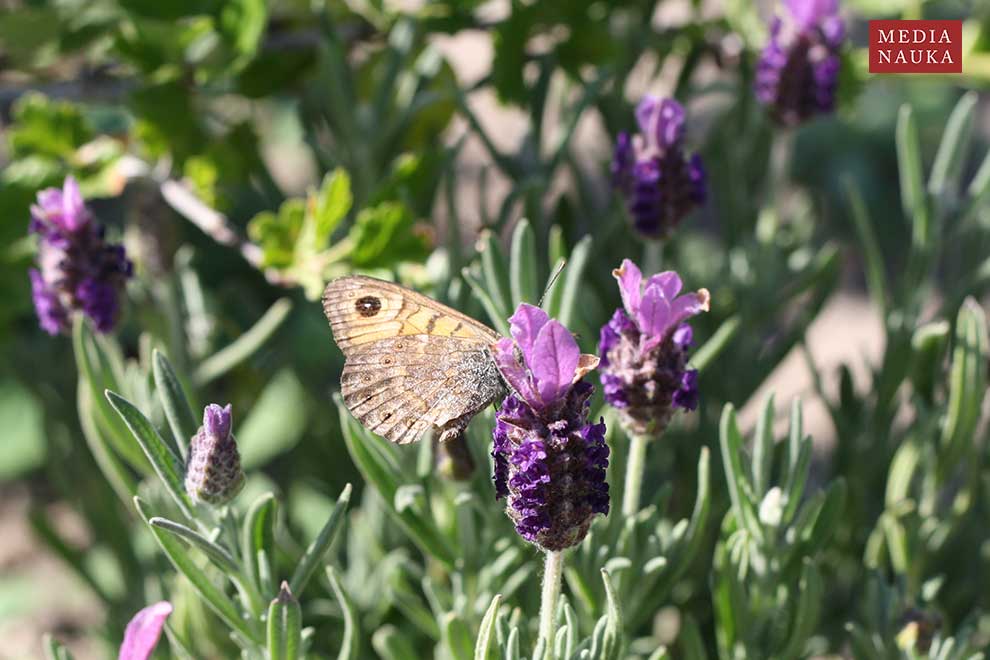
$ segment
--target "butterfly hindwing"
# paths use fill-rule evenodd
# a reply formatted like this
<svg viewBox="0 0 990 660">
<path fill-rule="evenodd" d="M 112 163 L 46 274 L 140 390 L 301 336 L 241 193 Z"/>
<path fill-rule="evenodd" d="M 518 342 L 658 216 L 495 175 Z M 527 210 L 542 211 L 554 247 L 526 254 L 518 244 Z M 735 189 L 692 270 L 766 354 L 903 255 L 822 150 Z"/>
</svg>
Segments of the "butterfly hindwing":
<svg viewBox="0 0 990 660">
<path fill-rule="evenodd" d="M 323 303 L 335 340 L 344 353 L 346 361 L 341 380 L 341 389 L 345 404 L 355 417 L 370 430 L 394 442 L 402 444 L 413 442 L 433 426 L 454 432 L 464 427 L 468 420 L 502 394 L 504 385 L 490 354 L 490 345 L 498 339 L 498 334 L 473 319 L 419 294 L 394 284 L 359 275 L 335 280 L 326 287 Z"/>
</svg>

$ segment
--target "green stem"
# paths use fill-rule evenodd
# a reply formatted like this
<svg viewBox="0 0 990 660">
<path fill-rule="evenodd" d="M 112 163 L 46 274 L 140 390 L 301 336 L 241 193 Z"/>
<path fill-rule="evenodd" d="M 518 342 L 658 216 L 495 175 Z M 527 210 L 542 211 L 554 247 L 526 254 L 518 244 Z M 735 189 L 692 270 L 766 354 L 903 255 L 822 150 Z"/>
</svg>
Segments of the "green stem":
<svg viewBox="0 0 990 660">
<path fill-rule="evenodd" d="M 539 638 L 543 643 L 544 657 L 552 657 L 553 644 L 556 630 L 556 619 L 557 605 L 561 589 L 563 569 L 563 552 L 546 550 L 545 555 L 545 566 L 542 590 L 542 595 L 540 615 Z"/>
<path fill-rule="evenodd" d="M 625 478 L 625 485 L 623 494 L 622 513 L 624 517 L 632 516 L 639 512 L 643 478 L 645 470 L 646 452 L 650 437 L 645 435 L 631 435 Z"/>
</svg>

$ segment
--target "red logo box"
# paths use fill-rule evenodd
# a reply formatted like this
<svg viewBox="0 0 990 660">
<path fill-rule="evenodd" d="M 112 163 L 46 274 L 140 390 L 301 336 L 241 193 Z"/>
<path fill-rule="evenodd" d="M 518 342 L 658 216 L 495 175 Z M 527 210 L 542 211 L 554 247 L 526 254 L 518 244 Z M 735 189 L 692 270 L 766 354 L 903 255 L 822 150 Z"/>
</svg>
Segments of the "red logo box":
<svg viewBox="0 0 990 660">
<path fill-rule="evenodd" d="M 870 20 L 869 25 L 869 72 L 874 73 L 962 73 L 962 20 Z"/>
</svg>

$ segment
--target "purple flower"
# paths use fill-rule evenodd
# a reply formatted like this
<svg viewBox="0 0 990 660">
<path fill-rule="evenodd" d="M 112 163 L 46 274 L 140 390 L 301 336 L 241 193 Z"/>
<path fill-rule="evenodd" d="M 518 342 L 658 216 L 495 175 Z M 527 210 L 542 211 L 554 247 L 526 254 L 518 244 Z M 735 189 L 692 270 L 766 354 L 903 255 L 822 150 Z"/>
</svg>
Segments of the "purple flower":
<svg viewBox="0 0 990 660">
<path fill-rule="evenodd" d="M 661 239 L 667 237 L 685 216 L 697 206 L 703 204 L 706 197 L 706 175 L 700 158 L 697 154 L 687 157 L 683 147 L 685 116 L 684 108 L 676 100 L 645 96 L 637 108 L 636 116 L 640 132 L 631 137 L 625 132 L 618 134 L 611 170 L 613 186 L 623 194 L 636 231 L 648 237 Z"/>
<path fill-rule="evenodd" d="M 770 40 L 762 53 L 757 66 L 755 88 L 757 96 L 778 123 L 789 126 L 796 125 L 816 115 L 830 112 L 834 109 L 840 62 L 839 52 L 845 35 L 844 22 L 838 14 L 838 0 L 785 0 L 787 10 L 783 16 L 774 17 L 770 26 Z"/>
<path fill-rule="evenodd" d="M 185 487 L 187 492 L 194 500 L 203 502 L 216 506 L 224 504 L 233 498 L 244 485 L 244 477 L 235 438 L 231 432 L 232 422 L 232 408 L 230 404 L 224 407 L 210 403 L 204 410 L 203 424 L 191 440 L 185 478 Z"/>
<path fill-rule="evenodd" d="M 123 642 L 119 651 L 118 660 L 147 660 L 152 654 L 156 647 L 166 620 L 173 610 L 172 605 L 166 601 L 160 601 L 141 610 L 131 619 L 126 628 Z"/>
<path fill-rule="evenodd" d="M 495 360 L 511 392 L 504 400 L 497 414 L 493 436 L 494 480 L 497 499 L 507 498 L 507 513 L 521 537 L 548 550 L 559 550 L 575 545 L 583 539 L 595 514 L 607 515 L 609 508 L 608 486 L 605 480 L 609 451 L 605 441 L 605 424 L 588 423 L 589 398 L 594 387 L 581 379 L 598 364 L 598 357 L 581 354 L 574 337 L 561 323 L 550 319 L 542 309 L 523 303 L 510 319 L 512 338 L 503 338 L 494 347 Z"/>
<path fill-rule="evenodd" d="M 642 273 L 634 263 L 627 259 L 612 273 L 618 281 L 623 308 L 617 309 L 612 318 L 601 330 L 599 348 L 601 355 L 600 372 L 606 401 L 619 410 L 623 426 L 631 433 L 657 435 L 665 429 L 676 407 L 693 411 L 698 405 L 697 372 L 687 368 L 687 352 L 693 341 L 692 328 L 684 321 L 709 308 L 709 294 L 706 289 L 679 296 L 683 283 L 677 273 L 669 271 L 650 276 L 644 284 Z"/>
<path fill-rule="evenodd" d="M 32 205 L 29 231 L 39 236 L 38 268 L 29 271 L 34 304 L 41 328 L 52 335 L 68 332 L 71 326 L 71 313 L 78 310 L 89 317 L 99 332 L 110 332 L 115 325 L 120 311 L 120 292 L 132 271 L 132 264 L 126 257 L 123 247 L 105 242 L 103 229 L 92 217 L 85 205 L 77 184 L 72 177 L 67 177 L 62 190 L 51 188 L 37 193 L 37 204 Z"/>
</svg>

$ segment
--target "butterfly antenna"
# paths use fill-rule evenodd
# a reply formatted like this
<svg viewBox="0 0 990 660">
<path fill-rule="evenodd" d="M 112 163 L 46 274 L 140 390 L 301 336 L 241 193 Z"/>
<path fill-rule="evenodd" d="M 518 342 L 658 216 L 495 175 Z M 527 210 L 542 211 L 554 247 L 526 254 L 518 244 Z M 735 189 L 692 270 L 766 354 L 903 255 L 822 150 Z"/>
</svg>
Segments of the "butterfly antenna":
<svg viewBox="0 0 990 660">
<path fill-rule="evenodd" d="M 558 263 L 551 275 L 538 304 L 538 306 L 542 307 L 545 299 L 551 290 L 567 264 L 567 259 L 562 258 Z"/>
</svg>

